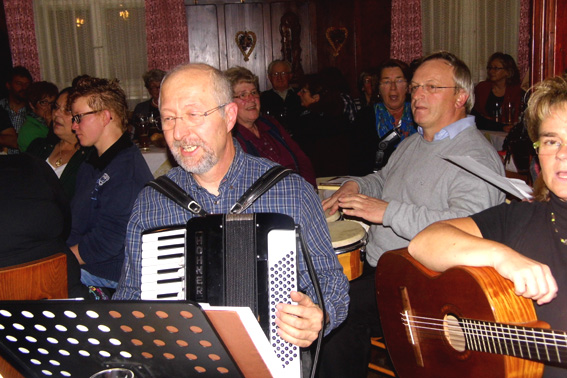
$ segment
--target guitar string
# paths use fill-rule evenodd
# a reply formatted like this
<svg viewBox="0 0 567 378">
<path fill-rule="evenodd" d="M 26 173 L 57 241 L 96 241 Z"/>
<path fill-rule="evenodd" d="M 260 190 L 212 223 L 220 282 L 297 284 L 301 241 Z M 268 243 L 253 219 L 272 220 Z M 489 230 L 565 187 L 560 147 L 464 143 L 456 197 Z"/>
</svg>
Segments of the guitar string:
<svg viewBox="0 0 567 378">
<path fill-rule="evenodd" d="M 499 340 L 528 342 L 528 346 L 535 342 L 541 346 L 562 347 L 567 348 L 567 333 L 548 330 L 535 330 L 527 329 L 513 325 L 497 325 L 486 321 L 487 324 L 481 325 L 482 329 L 480 331 L 472 330 L 468 330 L 465 332 L 473 337 L 486 337 L 488 333 L 492 334 L 496 333 L 497 337 L 491 336 Z M 437 333 L 441 334 L 447 331 L 451 334 L 456 335 L 461 335 L 463 327 L 451 325 L 448 321 L 440 319 L 426 317 L 410 316 L 409 319 L 422 319 L 412 321 L 412 327 L 428 331 L 433 331 L 428 333 L 433 334 Z M 402 319 L 405 326 L 409 326 L 406 321 L 407 317 L 403 315 Z M 557 337 L 563 338 L 562 342 L 558 342 Z M 521 333 L 516 332 L 520 329 Z M 549 332 L 553 335 L 548 336 Z"/>
</svg>

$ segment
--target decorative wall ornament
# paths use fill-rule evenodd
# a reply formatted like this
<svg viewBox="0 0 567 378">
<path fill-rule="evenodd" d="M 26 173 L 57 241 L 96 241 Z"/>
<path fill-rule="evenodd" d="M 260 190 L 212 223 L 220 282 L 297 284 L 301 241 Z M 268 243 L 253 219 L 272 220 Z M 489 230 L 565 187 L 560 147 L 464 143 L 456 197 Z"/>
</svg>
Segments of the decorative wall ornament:
<svg viewBox="0 0 567 378">
<path fill-rule="evenodd" d="M 326 37 L 333 50 L 333 56 L 338 56 L 341 49 L 346 41 L 348 34 L 348 29 L 345 27 L 329 27 L 326 31 Z"/>
<path fill-rule="evenodd" d="M 286 60 L 291 63 L 292 67 L 293 79 L 297 80 L 303 76 L 303 69 L 301 63 L 301 42 L 300 38 L 301 32 L 301 27 L 299 18 L 296 13 L 289 11 L 283 15 L 280 21 L 280 27 L 282 59 Z"/>
<path fill-rule="evenodd" d="M 244 61 L 248 61 L 250 56 L 254 49 L 257 41 L 256 34 L 251 31 L 238 31 L 235 36 L 235 41 L 239 49 L 244 57 Z"/>
</svg>

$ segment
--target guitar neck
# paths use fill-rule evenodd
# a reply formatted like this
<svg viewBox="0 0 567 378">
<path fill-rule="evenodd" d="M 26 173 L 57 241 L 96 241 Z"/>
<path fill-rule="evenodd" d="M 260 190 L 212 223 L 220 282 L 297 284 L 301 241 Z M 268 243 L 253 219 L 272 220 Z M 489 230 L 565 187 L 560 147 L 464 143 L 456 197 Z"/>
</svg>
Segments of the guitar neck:
<svg viewBox="0 0 567 378">
<path fill-rule="evenodd" d="M 541 362 L 552 365 L 567 367 L 567 333 L 560 331 L 549 330 L 540 328 L 534 328 L 467 319 L 459 319 L 459 324 L 464 335 L 467 349 L 477 351 L 511 356 Z"/>
</svg>

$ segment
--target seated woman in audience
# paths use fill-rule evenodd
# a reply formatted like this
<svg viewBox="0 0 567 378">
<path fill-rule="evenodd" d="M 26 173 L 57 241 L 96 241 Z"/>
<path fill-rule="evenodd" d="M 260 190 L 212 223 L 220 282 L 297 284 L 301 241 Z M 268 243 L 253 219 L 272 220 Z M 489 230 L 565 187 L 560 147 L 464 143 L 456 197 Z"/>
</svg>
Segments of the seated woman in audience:
<svg viewBox="0 0 567 378">
<path fill-rule="evenodd" d="M 32 83 L 27 90 L 26 93 L 30 108 L 34 111 L 32 114 L 28 115 L 24 123 L 18 133 L 18 144 L 21 152 L 25 152 L 32 141 L 37 138 L 44 138 L 47 136 L 51 122 L 51 116 L 52 108 L 58 93 L 58 89 L 54 84 L 44 81 Z"/>
<path fill-rule="evenodd" d="M 549 323 L 552 329 L 567 331 L 567 249 L 567 181 L 565 177 L 567 165 L 567 76 L 549 78 L 537 84 L 528 104 L 526 113 L 527 127 L 540 161 L 541 171 L 534 188 L 535 202 L 515 202 L 494 207 L 467 218 L 461 218 L 438 222 L 428 227 L 414 238 L 409 245 L 409 252 L 419 261 L 432 270 L 444 271 L 456 265 L 487 266 L 495 268 L 497 272 L 514 283 L 516 294 L 532 299 L 538 304 L 535 308 L 538 320 Z M 545 366 L 544 377 L 566 377 L 566 370 Z"/>
<path fill-rule="evenodd" d="M 358 84 L 358 88 L 360 96 L 359 98 L 355 98 L 354 100 L 358 113 L 363 107 L 370 106 L 377 102 L 377 95 L 373 91 L 374 82 L 378 79 L 375 74 L 369 71 L 364 71 L 359 75 Z"/>
<path fill-rule="evenodd" d="M 273 117 L 260 115 L 260 94 L 258 90 L 258 77 L 248 70 L 242 67 L 234 67 L 224 71 L 233 88 L 234 101 L 238 106 L 237 123 L 233 129 L 233 133 L 244 151 L 252 155 L 267 158 L 285 167 L 293 169 L 311 184 L 316 187 L 315 175 L 310 160 L 282 126 Z"/>
<path fill-rule="evenodd" d="M 73 198 L 75 190 L 76 178 L 79 167 L 88 156 L 94 147 L 81 147 L 75 134 L 72 129 L 72 116 L 71 112 L 67 107 L 67 99 L 71 88 L 69 87 L 62 90 L 57 98 L 53 106 L 52 119 L 52 131 L 44 138 L 38 138 L 33 141 L 28 148 L 27 152 L 47 161 L 49 165 L 60 179 L 69 201 Z"/>
<path fill-rule="evenodd" d="M 337 88 L 331 85 L 320 75 L 306 75 L 301 82 L 301 89 L 298 93 L 301 100 L 301 105 L 307 109 L 300 115 L 298 127 L 294 134 L 294 138 L 302 149 L 312 161 L 317 177 L 323 177 L 347 174 L 350 154 L 348 139 L 349 120 L 344 112 L 344 103 L 341 94 Z"/>
<path fill-rule="evenodd" d="M 139 125 L 143 122 L 148 123 L 150 128 L 149 132 L 152 134 L 159 131 L 161 127 L 160 124 L 160 115 L 158 103 L 161 82 L 166 73 L 165 71 L 158 69 L 152 69 L 144 74 L 143 77 L 144 84 L 150 96 L 150 99 L 137 104 L 134 109 L 132 118 L 130 124 L 135 127 Z"/>
<path fill-rule="evenodd" d="M 71 218 L 69 203 L 57 178 L 53 172 L 44 161 L 28 154 L 18 154 L 14 155 L 0 155 L 0 207 L 2 214 L 0 218 L 0 268 L 24 263 L 47 257 L 60 252 L 67 254 L 68 283 L 68 291 L 69 297 L 88 297 L 88 289 L 80 283 L 80 270 L 79 265 L 74 256 L 66 246 L 65 241 L 70 230 Z"/>
<path fill-rule="evenodd" d="M 380 153 L 380 157 L 377 163 L 378 142 L 396 127 L 399 133 L 400 141 L 417 131 L 413 118 L 408 95 L 410 72 L 408 65 L 402 61 L 391 59 L 381 65 L 378 72 L 378 81 L 376 91 L 378 95 L 378 102 L 371 107 L 363 108 L 357 116 L 353 133 L 353 155 L 350 173 L 359 176 L 368 174 L 375 170 L 383 167 L 386 163 L 390 154 L 398 143 L 391 145 Z"/>
<path fill-rule="evenodd" d="M 517 123 L 524 107 L 523 100 L 525 93 L 521 87 L 520 73 L 514 60 L 510 55 L 499 52 L 495 52 L 488 60 L 487 67 L 487 80 L 480 82 L 475 88 L 475 104 L 472 113 L 476 118 L 477 128 L 484 130 L 509 131 L 513 125 Z"/>
</svg>

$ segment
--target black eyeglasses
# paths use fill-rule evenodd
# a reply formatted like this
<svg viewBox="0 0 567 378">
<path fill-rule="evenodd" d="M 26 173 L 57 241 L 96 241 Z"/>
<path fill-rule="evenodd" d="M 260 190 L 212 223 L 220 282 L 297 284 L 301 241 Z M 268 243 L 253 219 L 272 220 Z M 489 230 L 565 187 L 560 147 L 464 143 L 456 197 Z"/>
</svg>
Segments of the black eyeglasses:
<svg viewBox="0 0 567 378">
<path fill-rule="evenodd" d="M 92 111 L 78 114 L 72 116 L 72 123 L 80 124 L 84 116 L 97 113 L 103 110 L 94 110 L 96 111 Z"/>
</svg>

